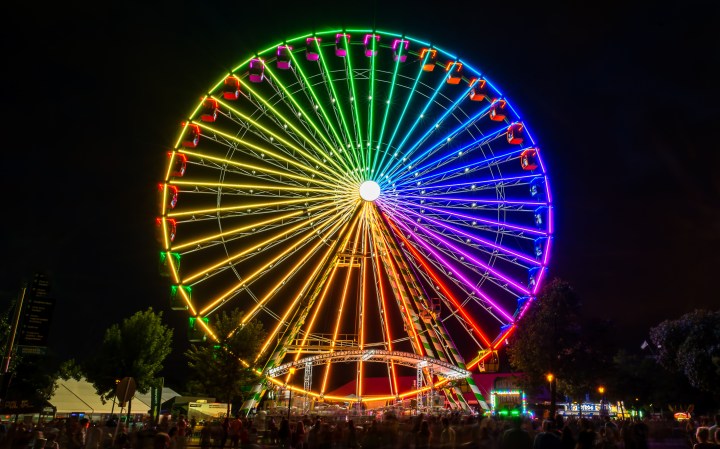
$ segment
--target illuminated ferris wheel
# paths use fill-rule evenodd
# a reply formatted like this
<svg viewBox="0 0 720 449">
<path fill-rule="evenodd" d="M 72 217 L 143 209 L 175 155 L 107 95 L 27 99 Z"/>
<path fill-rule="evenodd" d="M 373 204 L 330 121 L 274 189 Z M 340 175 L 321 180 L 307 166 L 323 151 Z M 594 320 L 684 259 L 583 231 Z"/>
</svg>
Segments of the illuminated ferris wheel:
<svg viewBox="0 0 720 449">
<path fill-rule="evenodd" d="M 348 390 L 357 402 L 409 398 L 428 390 L 442 394 L 450 406 L 467 410 L 467 401 L 453 380 L 465 379 L 479 401 L 483 399 L 468 372 L 486 361 L 510 335 L 537 292 L 548 265 L 552 232 L 552 207 L 547 175 L 537 145 L 511 103 L 483 74 L 459 58 L 425 42 L 394 33 L 368 30 L 336 30 L 291 38 L 252 55 L 212 87 L 182 125 L 175 147 L 168 154 L 167 170 L 160 191 L 162 205 L 158 225 L 162 242 L 161 263 L 171 280 L 171 307 L 189 311 L 192 338 L 215 337 L 208 317 L 222 309 L 244 309 L 243 323 L 256 318 L 262 321 L 269 335 L 256 359 L 245 361 L 262 373 L 265 381 L 255 389 L 255 401 L 273 382 L 316 399 L 346 400 Z"/>
</svg>

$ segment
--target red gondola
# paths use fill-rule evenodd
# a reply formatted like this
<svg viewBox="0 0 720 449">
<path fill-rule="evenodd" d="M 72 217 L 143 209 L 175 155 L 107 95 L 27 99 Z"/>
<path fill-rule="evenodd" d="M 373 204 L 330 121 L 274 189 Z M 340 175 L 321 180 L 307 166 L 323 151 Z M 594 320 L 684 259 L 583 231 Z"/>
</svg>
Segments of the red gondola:
<svg viewBox="0 0 720 449">
<path fill-rule="evenodd" d="M 223 94 L 223 98 L 227 100 L 237 100 L 240 95 L 240 80 L 233 75 L 227 77 L 224 81 Z"/>
<path fill-rule="evenodd" d="M 462 63 L 456 62 L 451 62 L 446 63 L 446 71 L 450 72 L 446 80 L 448 84 L 455 84 L 453 85 L 459 84 L 462 78 Z"/>
<path fill-rule="evenodd" d="M 182 177 L 185 172 L 187 164 L 187 156 L 183 154 L 171 152 L 167 152 L 168 156 L 172 163 L 170 174 L 170 176 L 175 177 Z"/>
<path fill-rule="evenodd" d="M 178 187 L 161 183 L 158 186 L 161 202 L 165 203 L 167 208 L 174 209 L 177 204 L 178 200 Z"/>
<path fill-rule="evenodd" d="M 523 123 L 519 122 L 515 122 L 510 125 L 507 130 L 507 139 L 508 143 L 518 145 L 523 143 L 524 137 L 524 127 Z"/>
<path fill-rule="evenodd" d="M 528 148 L 521 153 L 520 158 L 521 166 L 523 170 L 529 171 L 537 169 L 538 165 L 537 164 L 537 150 L 534 148 Z"/>
<path fill-rule="evenodd" d="M 428 54 L 427 59 L 424 63 L 423 68 L 424 71 L 434 71 L 435 65 L 437 58 L 437 51 L 433 49 L 423 48 L 421 51 L 420 56 L 419 54 L 420 59 L 424 59 L 427 53 Z"/>
<path fill-rule="evenodd" d="M 186 129 L 185 130 L 182 142 L 182 145 L 188 148 L 196 148 L 200 140 L 200 129 L 199 125 L 195 124 L 189 124 L 183 123 Z"/>
<path fill-rule="evenodd" d="M 217 100 L 210 98 L 206 98 L 203 102 L 200 118 L 202 122 L 215 122 L 217 118 L 217 114 L 219 109 Z"/>
<path fill-rule="evenodd" d="M 472 88 L 469 97 L 471 101 L 482 101 L 488 96 L 488 92 L 487 81 L 483 79 L 473 79 L 470 84 Z"/>
<path fill-rule="evenodd" d="M 506 117 L 506 108 L 507 104 L 505 100 L 497 100 L 492 103 L 490 110 L 490 119 L 494 121 L 503 121 Z"/>
<path fill-rule="evenodd" d="M 163 218 L 156 218 L 156 236 L 159 243 L 164 244 L 164 233 L 166 228 L 169 242 L 173 242 L 176 236 L 177 225 L 176 220 L 172 219 L 165 219 L 165 230 L 163 227 Z"/>
</svg>

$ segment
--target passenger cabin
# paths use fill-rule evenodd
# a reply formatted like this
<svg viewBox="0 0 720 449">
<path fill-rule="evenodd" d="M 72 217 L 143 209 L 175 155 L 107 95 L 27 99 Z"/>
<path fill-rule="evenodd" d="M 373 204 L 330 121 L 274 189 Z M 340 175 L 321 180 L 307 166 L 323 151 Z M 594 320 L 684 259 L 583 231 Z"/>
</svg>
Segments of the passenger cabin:
<svg viewBox="0 0 720 449">
<path fill-rule="evenodd" d="M 338 33 L 337 35 L 336 33 L 335 52 L 336 56 L 340 57 L 344 57 L 347 55 L 348 49 L 349 44 L 351 36 L 350 34 Z"/>
<path fill-rule="evenodd" d="M 422 48 L 420 55 L 420 59 L 424 60 L 423 67 L 423 71 L 432 71 L 434 70 L 437 58 L 437 50 L 426 48 Z"/>
<path fill-rule="evenodd" d="M 209 122 L 211 123 L 216 121 L 219 108 L 217 100 L 212 98 L 206 98 L 203 102 L 200 118 L 202 122 Z"/>
<path fill-rule="evenodd" d="M 401 62 L 405 62 L 407 58 L 407 53 L 409 46 L 409 41 L 399 39 L 395 39 L 392 44 L 393 56 L 393 61 L 396 62 L 399 60 Z"/>
<path fill-rule="evenodd" d="M 199 125 L 195 124 L 190 124 L 182 123 L 185 129 L 182 141 L 182 146 L 189 148 L 196 148 L 199 143 L 200 139 L 200 129 Z"/>
<path fill-rule="evenodd" d="M 490 114 L 489 116 L 492 121 L 503 121 L 506 117 L 506 108 L 507 104 L 505 100 L 500 99 L 493 102 L 490 108 Z"/>
<path fill-rule="evenodd" d="M 281 45 L 277 47 L 276 58 L 276 67 L 281 70 L 287 70 L 291 68 L 291 52 L 293 48 L 292 46 L 285 45 Z"/>
<path fill-rule="evenodd" d="M 524 137 L 524 127 L 523 123 L 519 122 L 515 122 L 510 125 L 507 130 L 507 135 L 506 135 L 508 143 L 516 145 L 522 144 Z"/>
<path fill-rule="evenodd" d="M 379 45 L 380 40 L 380 36 L 376 34 L 367 34 L 364 39 L 365 57 L 373 57 L 377 55 L 377 49 Z"/>
<path fill-rule="evenodd" d="M 450 61 L 446 65 L 446 72 L 449 72 L 446 81 L 449 84 L 458 85 L 462 79 L 462 63 Z"/>
<path fill-rule="evenodd" d="M 224 81 L 223 94 L 224 99 L 233 101 L 238 99 L 240 95 L 240 80 L 233 75 L 227 77 Z"/>
<path fill-rule="evenodd" d="M 176 207 L 178 200 L 178 187 L 161 183 L 159 185 L 159 193 L 161 200 L 161 204 L 163 201 L 168 209 L 173 209 Z"/>
<path fill-rule="evenodd" d="M 165 233 L 167 230 L 167 237 L 169 242 L 173 242 L 175 238 L 176 234 L 177 225 L 176 220 L 172 219 L 163 219 L 161 216 L 156 219 L 156 238 L 159 243 L 164 245 L 165 239 Z"/>
<path fill-rule="evenodd" d="M 528 148 L 523 151 L 520 156 L 520 160 L 522 169 L 527 171 L 531 171 L 537 169 L 538 165 L 537 164 L 537 150 L 534 148 Z"/>
<path fill-rule="evenodd" d="M 322 40 L 321 38 L 314 37 L 310 37 L 306 39 L 306 60 L 311 61 L 317 61 L 319 58 L 319 47 Z"/>
<path fill-rule="evenodd" d="M 170 310 L 188 310 L 188 304 L 184 297 L 191 298 L 191 287 L 188 286 L 176 285 L 171 286 L 170 301 Z"/>
<path fill-rule="evenodd" d="M 186 171 L 187 163 L 187 156 L 183 154 L 172 152 L 167 152 L 168 156 L 171 161 L 172 165 L 170 172 L 170 177 L 182 177 Z"/>
<path fill-rule="evenodd" d="M 471 101 L 482 101 L 488 96 L 488 92 L 487 81 L 483 79 L 473 79 L 470 84 L 472 88 L 469 97 Z"/>
<path fill-rule="evenodd" d="M 265 65 L 263 60 L 255 58 L 250 61 L 249 66 L 249 81 L 253 83 L 261 83 L 264 79 L 264 75 Z"/>
</svg>

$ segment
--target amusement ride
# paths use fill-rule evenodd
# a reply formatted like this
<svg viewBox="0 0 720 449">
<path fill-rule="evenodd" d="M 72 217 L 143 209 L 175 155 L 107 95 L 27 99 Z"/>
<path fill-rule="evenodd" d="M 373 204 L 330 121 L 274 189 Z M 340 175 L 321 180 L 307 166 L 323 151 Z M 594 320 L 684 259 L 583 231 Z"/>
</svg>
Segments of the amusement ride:
<svg viewBox="0 0 720 449">
<path fill-rule="evenodd" d="M 213 84 L 181 125 L 174 147 L 168 152 L 165 176 L 159 187 L 161 207 L 157 223 L 161 244 L 161 268 L 170 281 L 171 308 L 188 311 L 191 340 L 218 340 L 210 317 L 219 311 L 239 308 L 244 311 L 238 326 L 260 319 L 268 335 L 254 359 L 241 361 L 262 376 L 243 409 L 255 407 L 266 391 L 280 387 L 292 390 L 308 404 L 319 401 L 390 402 L 429 396 L 443 398 L 447 408 L 470 410 L 461 386 L 481 403 L 485 401 L 470 374 L 496 356 L 535 299 L 548 267 L 553 231 L 553 207 L 547 175 L 538 145 L 512 104 L 492 82 L 468 62 L 428 42 L 392 32 L 358 29 L 341 29 L 295 36 L 252 54 Z"/>
</svg>

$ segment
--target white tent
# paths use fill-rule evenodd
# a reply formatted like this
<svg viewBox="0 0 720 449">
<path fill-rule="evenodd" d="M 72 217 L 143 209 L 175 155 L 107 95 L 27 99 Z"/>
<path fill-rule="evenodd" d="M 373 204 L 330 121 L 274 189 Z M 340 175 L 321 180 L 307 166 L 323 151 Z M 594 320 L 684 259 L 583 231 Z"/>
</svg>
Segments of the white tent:
<svg viewBox="0 0 720 449">
<path fill-rule="evenodd" d="M 91 383 L 83 379 L 79 381 L 72 379 L 66 381 L 62 379 L 58 381 L 58 387 L 49 402 L 56 407 L 56 414 L 61 416 L 73 413 L 82 413 L 88 416 L 100 417 L 100 415 L 107 415 L 111 413 L 120 413 L 119 408 L 116 403 L 114 409 L 112 400 L 103 403 Z M 149 392 L 144 394 L 138 392 L 132 400 L 132 411 L 141 414 L 147 413 L 150 408 L 151 401 Z M 162 397 L 162 402 L 166 401 L 178 395 L 179 394 L 169 388 L 163 388 Z"/>
</svg>

